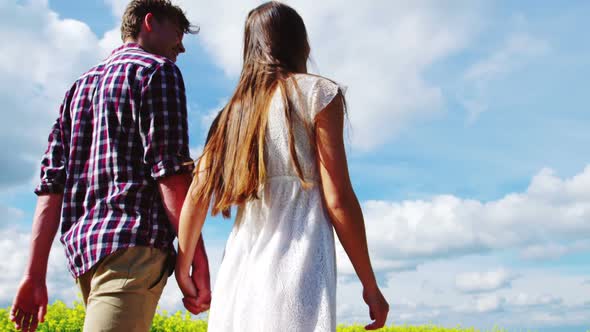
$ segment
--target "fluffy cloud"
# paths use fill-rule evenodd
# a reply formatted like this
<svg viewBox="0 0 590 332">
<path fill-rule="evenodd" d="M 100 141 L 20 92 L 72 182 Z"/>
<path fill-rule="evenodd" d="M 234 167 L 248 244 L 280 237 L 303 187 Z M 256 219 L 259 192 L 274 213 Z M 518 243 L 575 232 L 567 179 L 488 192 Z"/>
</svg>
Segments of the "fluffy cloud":
<svg viewBox="0 0 590 332">
<path fill-rule="evenodd" d="M 65 92 L 74 79 L 104 56 L 114 41 L 112 33 L 107 33 L 103 39 L 99 39 L 85 23 L 69 19 L 62 19 L 49 9 L 46 1 L 32 1 L 24 3 L 3 0 L 0 4 L 0 38 L 8 42 L 0 45 L 0 99 L 6 112 L 4 121 L 0 125 L 0 161 L 4 165 L 0 177 L 0 185 L 15 185 L 28 180 L 35 169 L 39 159 L 44 150 L 46 139 L 52 124 L 58 114 L 58 107 Z"/>
<path fill-rule="evenodd" d="M 1 205 L 0 206 L 0 214 L 2 218 L 0 222 L 0 227 L 9 227 L 18 223 L 22 219 L 24 215 L 24 211 L 12 207 Z"/>
<path fill-rule="evenodd" d="M 493 291 L 510 286 L 511 281 L 517 277 L 505 269 L 496 270 L 485 272 L 475 272 L 465 273 L 457 275 L 455 283 L 456 287 L 459 291 L 467 293 L 488 292 Z"/>
<path fill-rule="evenodd" d="M 533 59 L 546 55 L 550 50 L 550 46 L 548 42 L 543 39 L 524 32 L 513 32 L 506 39 L 492 54 L 470 66 L 465 72 L 463 76 L 463 85 L 459 97 L 463 105 L 469 112 L 468 122 L 472 122 L 476 120 L 480 113 L 488 110 L 490 101 L 488 92 L 492 84 L 506 77 L 512 73 L 525 66 Z"/>
<path fill-rule="evenodd" d="M 381 284 L 384 295 L 390 301 L 391 309 L 389 318 L 397 324 L 433 324 L 450 327 L 463 326 L 476 327 L 483 330 L 491 330 L 495 325 L 510 330 L 528 329 L 537 330 L 547 326 L 560 326 L 590 323 L 590 307 L 585 303 L 590 285 L 581 285 L 587 276 L 578 276 L 542 268 L 511 268 L 511 274 L 520 276 L 511 282 L 511 287 L 501 288 L 487 294 L 475 294 L 462 292 L 455 287 L 457 274 L 464 275 L 473 271 L 490 271 L 490 266 L 498 266 L 500 260 L 497 255 L 486 254 L 465 256 L 446 260 L 428 261 L 412 270 L 399 271 L 389 274 L 386 283 Z M 368 316 L 365 304 L 361 301 L 362 287 L 358 282 L 351 282 L 345 280 L 338 285 L 338 312 L 339 322 L 368 322 Z M 552 322 L 540 320 L 540 317 L 558 317 L 565 316 Z"/>
<path fill-rule="evenodd" d="M 391 308 L 390 316 L 399 323 L 416 324 L 431 323 L 454 328 L 458 323 L 462 326 L 472 326 L 485 330 L 497 325 L 510 330 L 528 328 L 536 330 L 544 326 L 589 323 L 590 309 L 585 303 L 590 285 L 580 285 L 588 277 L 584 275 L 573 275 L 543 268 L 523 268 L 516 266 L 512 268 L 510 274 L 520 276 L 511 282 L 511 287 L 501 288 L 487 294 L 475 294 L 462 292 L 455 287 L 456 275 L 463 275 L 477 271 L 490 271 L 490 266 L 497 266 L 500 260 L 497 255 L 471 255 L 447 260 L 431 261 L 418 266 L 415 270 L 395 272 L 389 275 L 387 284 L 383 289 L 386 298 L 390 300 Z M 354 307 L 354 298 L 358 301 L 361 288 L 352 284 L 339 284 L 340 289 L 344 288 L 350 295 L 338 298 L 344 303 L 350 304 L 349 312 L 356 312 L 363 321 L 364 306 L 360 303 Z M 534 317 L 556 317 L 561 315 L 569 317 L 556 323 L 544 322 Z"/>
<path fill-rule="evenodd" d="M 523 193 L 511 193 L 496 201 L 484 202 L 447 195 L 436 196 L 429 200 L 393 202 L 381 201 L 368 201 L 363 204 L 368 239 L 376 270 L 383 272 L 410 269 L 426 261 L 510 248 L 523 251 L 524 256 L 531 256 L 531 247 L 560 243 L 560 248 L 566 248 L 558 253 L 587 249 L 586 240 L 590 234 L 590 165 L 579 174 L 569 179 L 560 179 L 549 169 L 544 169 L 534 176 L 528 188 Z M 353 270 L 340 247 L 338 251 L 339 272 L 351 274 Z"/>
<path fill-rule="evenodd" d="M 507 304 L 519 307 L 530 307 L 543 306 L 558 305 L 562 304 L 563 300 L 562 298 L 549 295 L 530 296 L 530 294 L 522 293 L 518 293 L 513 296 L 506 299 Z"/>
<path fill-rule="evenodd" d="M 116 18 L 121 17 L 124 12 L 126 5 L 130 2 L 127 0 L 105 0 L 105 3 L 111 6 L 112 13 Z"/>
<path fill-rule="evenodd" d="M 501 312 L 508 312 L 515 316 L 529 312 L 536 312 L 536 316 L 551 316 L 555 315 L 566 308 L 570 308 L 572 311 L 582 309 L 578 306 L 563 306 L 563 299 L 559 297 L 548 295 L 539 295 L 535 296 L 520 292 L 522 293 L 503 295 L 495 293 L 477 296 L 465 303 L 455 306 L 453 310 L 459 313 L 478 313 L 483 314 Z M 528 324 L 541 323 L 536 319 L 531 319 Z"/>
<path fill-rule="evenodd" d="M 525 33 L 513 33 L 504 43 L 499 50 L 495 52 L 488 57 L 472 65 L 463 76 L 467 80 L 479 82 L 486 82 L 497 78 L 507 74 L 511 71 L 522 65 L 526 58 L 539 56 L 548 52 L 550 48 L 548 42 Z"/>
<path fill-rule="evenodd" d="M 473 307 L 476 311 L 481 313 L 492 312 L 501 310 L 501 308 L 504 302 L 503 298 L 496 295 L 488 295 L 477 298 L 475 301 L 475 305 Z"/>
<path fill-rule="evenodd" d="M 17 288 L 23 274 L 29 255 L 28 251 L 30 240 L 30 233 L 10 227 L 10 228 L 0 228 L 0 270 L 3 272 L 0 275 L 0 306 L 5 307 L 11 304 Z M 61 244 L 56 240 L 53 245 L 51 251 L 48 266 L 47 285 L 50 298 L 50 303 L 58 299 L 67 303 L 71 303 L 77 299 L 78 292 L 75 283 L 67 269 L 66 260 Z"/>
<path fill-rule="evenodd" d="M 521 252 L 521 258 L 529 260 L 554 260 L 571 253 L 581 252 L 590 250 L 590 241 L 585 240 L 581 240 L 566 244 L 552 243 L 541 245 L 532 245 L 524 248 Z"/>
</svg>

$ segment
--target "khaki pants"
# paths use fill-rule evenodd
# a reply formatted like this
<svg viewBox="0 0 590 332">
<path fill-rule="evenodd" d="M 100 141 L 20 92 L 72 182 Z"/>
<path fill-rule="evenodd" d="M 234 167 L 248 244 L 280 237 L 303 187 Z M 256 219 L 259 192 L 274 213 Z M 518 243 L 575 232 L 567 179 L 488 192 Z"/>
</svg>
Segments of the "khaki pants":
<svg viewBox="0 0 590 332">
<path fill-rule="evenodd" d="M 81 291 L 86 309 L 86 314 L 83 332 L 114 332 L 118 331 L 127 332 L 146 332 L 150 330 L 151 325 L 158 301 L 173 267 L 172 260 L 172 255 L 169 251 L 147 247 L 133 247 L 125 249 L 120 249 L 104 258 L 90 270 L 76 280 Z"/>
</svg>

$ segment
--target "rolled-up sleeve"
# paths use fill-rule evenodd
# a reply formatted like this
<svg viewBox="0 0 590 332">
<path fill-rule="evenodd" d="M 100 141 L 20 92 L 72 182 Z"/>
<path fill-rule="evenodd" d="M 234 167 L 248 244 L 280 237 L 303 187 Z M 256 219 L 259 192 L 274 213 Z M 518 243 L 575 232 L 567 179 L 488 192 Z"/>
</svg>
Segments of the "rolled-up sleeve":
<svg viewBox="0 0 590 332">
<path fill-rule="evenodd" d="M 40 176 L 40 182 L 34 190 L 35 194 L 39 195 L 63 193 L 66 177 L 66 172 L 65 168 L 66 164 L 66 158 L 63 145 L 60 118 L 58 118 L 55 122 L 49 135 L 47 149 L 41 161 Z"/>
<path fill-rule="evenodd" d="M 186 97 L 183 79 L 179 70 L 172 62 L 167 62 L 158 66 L 146 81 L 142 89 L 140 115 L 140 129 L 142 142 L 144 150 L 144 163 L 149 167 L 151 177 L 157 179 L 174 174 L 190 172 L 194 169 L 194 163 L 190 156 L 188 131 Z"/>
</svg>

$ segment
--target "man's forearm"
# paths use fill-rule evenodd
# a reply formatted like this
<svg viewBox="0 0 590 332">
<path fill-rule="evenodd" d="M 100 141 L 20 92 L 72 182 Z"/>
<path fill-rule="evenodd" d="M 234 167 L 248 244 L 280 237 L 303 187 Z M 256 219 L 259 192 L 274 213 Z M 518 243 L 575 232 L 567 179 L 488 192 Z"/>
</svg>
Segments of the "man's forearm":
<svg viewBox="0 0 590 332">
<path fill-rule="evenodd" d="M 208 260 L 203 238 L 203 235 L 201 234 L 196 247 L 194 257 L 192 262 L 198 265 L 201 264 L 208 264 Z"/>
<path fill-rule="evenodd" d="M 158 181 L 158 186 L 162 201 L 170 224 L 176 233 L 178 235 L 178 228 L 180 213 L 192 179 L 190 174 L 178 174 L 163 178 Z"/>
<path fill-rule="evenodd" d="M 49 194 L 38 197 L 37 205 L 35 211 L 33 222 L 30 246 L 30 253 L 25 275 L 30 277 L 44 280 L 46 277 L 48 261 L 51 248 L 60 223 L 60 219 L 63 196 L 62 194 Z"/>
</svg>

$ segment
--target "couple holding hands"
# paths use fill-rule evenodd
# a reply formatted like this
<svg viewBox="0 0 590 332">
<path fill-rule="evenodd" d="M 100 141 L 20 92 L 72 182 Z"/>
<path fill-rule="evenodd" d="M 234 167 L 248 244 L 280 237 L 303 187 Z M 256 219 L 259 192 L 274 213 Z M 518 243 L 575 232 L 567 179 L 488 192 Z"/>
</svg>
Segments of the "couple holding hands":
<svg viewBox="0 0 590 332">
<path fill-rule="evenodd" d="M 372 330 L 384 326 L 390 307 L 380 291 L 369 258 L 363 215 L 349 178 L 343 139 L 345 103 L 342 89 L 330 79 L 306 73 L 310 48 L 303 20 L 293 8 L 272 0 L 250 11 L 245 22 L 242 71 L 233 95 L 212 124 L 202 155 L 195 162 L 190 158 L 186 98 L 182 74 L 174 62 L 185 50 L 182 42 L 184 34 L 197 32 L 179 7 L 166 0 L 133 0 L 128 4 L 121 25 L 123 43 L 109 57 L 81 76 L 67 91 L 49 137 L 47 151 L 42 159 L 28 265 L 12 305 L 11 318 L 19 330 L 34 331 L 43 322 L 48 302 L 46 276 L 49 251 L 59 228 L 70 271 L 81 291 L 86 310 L 84 331 L 148 331 L 165 284 L 174 270 L 186 309 L 195 314 L 209 310 L 208 331 L 336 331 L 336 266 L 334 232 L 338 236 L 363 286 L 363 296 L 373 322 L 365 327 Z M 229 218 L 234 207 L 235 218 L 212 295 L 210 284 L 209 265 L 201 232 L 208 210 Z M 178 235 L 177 253 L 172 242 Z"/>
</svg>

